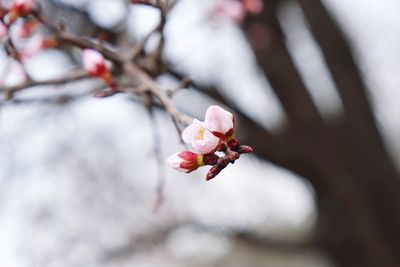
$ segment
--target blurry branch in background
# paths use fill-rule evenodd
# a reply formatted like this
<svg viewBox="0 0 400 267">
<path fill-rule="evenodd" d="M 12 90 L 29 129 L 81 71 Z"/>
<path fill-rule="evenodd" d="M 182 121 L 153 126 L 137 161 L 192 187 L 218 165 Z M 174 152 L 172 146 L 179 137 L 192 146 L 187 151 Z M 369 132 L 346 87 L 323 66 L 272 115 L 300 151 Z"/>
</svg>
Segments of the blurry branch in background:
<svg viewBox="0 0 400 267">
<path fill-rule="evenodd" d="M 148 4 L 160 10 L 160 22 L 155 29 L 148 34 L 143 40 L 134 45 L 128 57 L 116 48 L 110 48 L 105 42 L 86 38 L 69 32 L 64 21 L 57 21 L 58 26 L 52 22 L 48 22 L 44 15 L 40 13 L 40 7 L 36 11 L 31 1 L 23 2 L 24 10 L 19 16 L 30 17 L 29 19 L 36 20 L 53 34 L 42 36 L 41 43 L 29 53 L 18 51 L 13 42 L 11 31 L 3 37 L 8 40 L 3 44 L 11 56 L 19 62 L 26 78 L 22 83 L 11 86 L 0 86 L 0 94 L 4 95 L 3 99 L 9 101 L 14 99 L 16 93 L 32 87 L 65 84 L 93 76 L 104 80 L 110 87 L 111 91 L 95 94 L 99 96 L 109 96 L 116 93 L 123 93 L 140 95 L 151 116 L 154 126 L 155 154 L 159 165 L 156 206 L 160 206 L 163 198 L 162 193 L 164 182 L 163 160 L 160 148 L 158 132 L 152 110 L 153 98 L 161 105 L 170 115 L 179 135 L 181 134 L 180 125 L 186 126 L 194 120 L 189 116 L 177 110 L 171 99 L 171 94 L 154 81 L 154 77 L 162 73 L 164 68 L 161 57 L 165 39 L 164 34 L 164 28 L 167 13 L 172 6 L 166 2 L 158 1 Z M 29 57 L 43 49 L 50 48 L 66 49 L 70 47 L 96 51 L 96 53 L 90 52 L 87 60 L 83 59 L 84 70 L 72 71 L 63 77 L 40 81 L 34 81 L 24 67 L 24 59 Z M 148 54 L 144 53 L 144 48 L 147 41 L 153 34 L 160 34 L 159 42 L 155 50 Z M 14 25 L 11 16 L 1 17 L 1 25 L 6 27 L 7 31 Z M 77 96 L 71 97 L 62 96 L 51 99 L 42 99 L 46 102 L 55 100 L 57 104 L 73 100 Z M 112 74 L 107 68 L 102 56 L 111 61 L 114 66 Z M 17 1 L 11 8 L 10 14 L 15 14 L 14 9 L 19 11 Z M 119 82 L 119 78 L 129 81 L 126 86 Z M 186 86 L 187 81 L 182 81 L 179 85 Z M 142 4 L 148 1 L 138 1 Z M 90 73 L 94 71 L 98 73 Z"/>
<path fill-rule="evenodd" d="M 276 251 L 288 253 L 293 253 L 308 252 L 312 250 L 318 249 L 318 245 L 312 239 L 300 240 L 290 240 L 282 239 L 272 236 L 261 236 L 254 232 L 237 229 L 233 229 L 212 225 L 203 224 L 191 221 L 185 221 L 187 222 L 170 223 L 144 233 L 131 239 L 123 245 L 114 249 L 102 252 L 104 262 L 126 258 L 144 252 L 148 252 L 157 247 L 165 246 L 168 239 L 174 232 L 184 229 L 194 231 L 192 232 L 205 233 L 220 236 L 226 236 L 235 245 L 243 244 L 252 247 L 250 248 L 271 251 Z"/>
<path fill-rule="evenodd" d="M 321 1 L 301 0 L 289 2 L 300 6 L 304 13 L 304 17 L 319 47 L 323 53 L 325 62 L 337 88 L 345 109 L 343 116 L 337 117 L 335 121 L 328 123 L 322 120 L 301 78 L 297 67 L 292 60 L 285 42 L 286 34 L 282 29 L 278 17 L 280 8 L 289 1 L 277 0 L 265 0 L 263 13 L 256 17 L 249 17 L 242 26 L 252 46 L 260 67 L 264 72 L 284 108 L 289 120 L 287 128 L 282 136 L 292 149 L 285 151 L 287 158 L 293 158 L 292 165 L 285 165 L 291 170 L 301 175 L 310 181 L 315 189 L 318 213 L 317 238 L 321 247 L 325 249 L 340 266 L 399 266 L 400 258 L 397 252 L 400 247 L 400 241 L 393 236 L 400 224 L 400 180 L 396 168 L 383 145 L 383 140 L 377 128 L 371 105 L 368 100 L 367 91 L 347 40 Z M 267 37 L 268 43 L 264 45 L 259 44 L 263 35 Z"/>
<path fill-rule="evenodd" d="M 165 178 L 166 174 L 165 170 L 163 154 L 161 148 L 161 144 L 160 131 L 159 127 L 157 123 L 157 119 L 154 112 L 154 108 L 151 102 L 151 98 L 146 95 L 147 99 L 147 103 L 145 105 L 149 114 L 152 125 L 153 138 L 154 148 L 154 156 L 157 162 L 157 170 L 158 180 L 156 188 L 156 199 L 154 209 L 156 212 L 160 208 L 163 202 L 165 196 L 163 190 L 165 183 Z"/>
<path fill-rule="evenodd" d="M 6 99 L 12 99 L 14 94 L 19 91 L 20 91 L 34 87 L 41 86 L 52 86 L 69 83 L 71 82 L 89 78 L 85 70 L 77 70 L 69 73 L 63 77 L 59 78 L 52 79 L 40 81 L 27 80 L 27 81 L 21 84 L 10 86 L 6 86 L 0 87 L 0 92 L 5 94 L 7 95 Z"/>
<path fill-rule="evenodd" d="M 249 40 L 253 40 L 254 50 L 258 64 L 267 77 L 274 91 L 286 113 L 289 121 L 289 127 L 298 134 L 307 134 L 315 128 L 313 126 L 323 127 L 322 118 L 305 85 L 291 57 L 285 42 L 285 37 L 277 16 L 276 9 L 277 1 L 265 1 L 265 6 L 262 13 L 258 16 L 254 17 L 249 17 L 244 22 L 243 27 L 248 34 Z M 256 34 L 267 35 L 269 39 L 269 44 L 258 47 Z"/>
<path fill-rule="evenodd" d="M 42 24 L 54 32 L 53 38 L 55 39 L 55 46 L 61 48 L 65 46 L 71 46 L 83 49 L 92 49 L 98 51 L 107 59 L 111 61 L 115 64 L 117 70 L 112 74 L 115 76 L 123 76 L 127 77 L 131 80 L 131 84 L 138 89 L 133 91 L 131 86 L 124 88 L 118 88 L 118 92 L 123 92 L 141 94 L 149 94 L 160 102 L 161 104 L 170 115 L 175 123 L 180 123 L 185 125 L 191 123 L 192 118 L 178 111 L 170 99 L 166 91 L 161 88 L 153 79 L 154 78 L 145 73 L 150 69 L 143 69 L 133 61 L 141 53 L 140 62 L 145 65 L 144 68 L 151 66 L 156 73 L 161 73 L 163 65 L 152 63 L 155 60 L 159 62 L 160 58 L 154 58 L 153 54 L 146 56 L 143 52 L 145 42 L 151 34 L 164 30 L 166 7 L 159 5 L 157 6 L 161 11 L 161 21 L 157 28 L 153 31 L 141 42 L 133 48 L 132 58 L 126 58 L 109 48 L 104 44 L 95 42 L 83 37 L 75 35 L 67 31 L 64 27 L 58 28 L 56 26 L 48 24 L 42 16 L 33 10 L 34 18 L 38 19 Z M 20 84 L 12 86 L 0 86 L 0 93 L 7 94 L 6 99 L 12 99 L 14 93 L 31 87 L 45 85 L 55 85 L 62 84 L 90 77 L 86 71 L 79 70 L 69 73 L 64 77 L 41 81 L 34 81 L 30 79 Z M 156 50 L 155 53 L 159 55 L 163 45 L 159 45 Z M 12 40 L 10 35 L 6 40 Z M 161 38 L 160 43 L 164 43 L 163 38 Z M 48 48 L 44 46 L 40 49 Z M 150 61 L 152 62 L 146 65 Z"/>
</svg>

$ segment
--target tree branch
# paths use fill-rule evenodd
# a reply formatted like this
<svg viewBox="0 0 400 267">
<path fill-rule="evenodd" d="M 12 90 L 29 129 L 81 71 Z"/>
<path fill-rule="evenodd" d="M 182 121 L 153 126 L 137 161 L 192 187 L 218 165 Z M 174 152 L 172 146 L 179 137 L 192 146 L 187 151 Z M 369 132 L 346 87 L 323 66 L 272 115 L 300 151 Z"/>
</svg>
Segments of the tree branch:
<svg viewBox="0 0 400 267">
<path fill-rule="evenodd" d="M 74 81 L 75 81 L 92 78 L 90 77 L 89 77 L 86 71 L 82 70 L 79 69 L 71 72 L 64 76 L 59 78 L 52 79 L 41 81 L 35 81 L 29 80 L 23 83 L 17 85 L 0 87 L 0 93 L 10 94 L 14 94 L 16 92 L 27 89 L 32 87 L 41 86 L 58 85 L 63 84 Z"/>
<path fill-rule="evenodd" d="M 313 129 L 315 125 L 322 126 L 322 119 L 310 95 L 305 86 L 285 44 L 284 36 L 276 14 L 277 12 L 277 5 L 274 0 L 265 1 L 265 7 L 260 15 L 256 17 L 249 17 L 245 22 L 243 28 L 253 46 L 255 55 L 260 66 L 267 77 L 273 89 L 281 103 L 285 111 L 292 126 L 303 131 L 309 131 Z M 258 36 L 263 36 L 268 40 L 260 40 Z M 262 42 L 263 46 L 258 46 L 256 42 Z"/>
</svg>

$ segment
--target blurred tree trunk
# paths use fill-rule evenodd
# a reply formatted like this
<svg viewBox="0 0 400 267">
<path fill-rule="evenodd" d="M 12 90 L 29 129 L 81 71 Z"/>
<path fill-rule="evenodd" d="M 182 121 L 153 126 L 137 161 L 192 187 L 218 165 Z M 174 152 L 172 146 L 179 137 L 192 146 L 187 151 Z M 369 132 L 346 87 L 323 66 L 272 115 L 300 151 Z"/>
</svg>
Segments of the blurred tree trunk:
<svg viewBox="0 0 400 267">
<path fill-rule="evenodd" d="M 285 38 L 277 18 L 277 11 L 282 0 L 266 0 L 263 14 L 247 20 L 243 29 L 249 37 L 250 42 L 254 44 L 254 29 L 262 29 L 270 36 L 270 43 L 265 47 L 253 46 L 259 65 L 267 76 L 288 117 L 288 123 L 285 133 L 275 137 L 258 126 L 249 122 L 248 118 L 238 119 L 242 126 L 251 127 L 251 136 L 244 136 L 246 142 L 259 149 L 258 155 L 296 173 L 309 180 L 315 189 L 319 216 L 316 241 L 320 247 L 330 254 L 337 264 L 344 267 L 391 267 L 400 266 L 400 177 L 385 148 L 376 124 L 365 86 L 346 39 L 337 25 L 320 1 L 310 0 L 298 0 L 311 31 L 322 52 L 344 106 L 344 114 L 335 125 L 328 125 L 323 121 L 304 84 L 285 45 Z"/>
</svg>

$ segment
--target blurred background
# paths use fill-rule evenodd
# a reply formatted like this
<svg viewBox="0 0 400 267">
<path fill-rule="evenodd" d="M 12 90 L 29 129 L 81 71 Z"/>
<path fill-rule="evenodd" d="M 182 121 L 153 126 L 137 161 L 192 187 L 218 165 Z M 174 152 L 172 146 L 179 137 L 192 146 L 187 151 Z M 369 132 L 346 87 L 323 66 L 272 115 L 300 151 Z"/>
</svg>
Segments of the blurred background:
<svg viewBox="0 0 400 267">
<path fill-rule="evenodd" d="M 156 109 L 154 121 L 138 98 L 121 94 L 105 99 L 93 98 L 88 92 L 99 84 L 92 80 L 49 88 L 37 87 L 20 93 L 14 100 L 1 103 L 0 119 L 0 266 L 17 267 L 130 266 L 134 267 L 203 266 L 228 267 L 243 266 L 301 267 L 362 266 L 344 264 L 328 251 L 331 246 L 317 242 L 320 191 L 314 186 L 319 183 L 302 174 L 301 168 L 287 168 L 285 160 L 268 159 L 269 151 L 257 153 L 266 147 L 267 139 L 253 138 L 254 130 L 238 120 L 241 140 L 253 140 L 259 143 L 251 143 L 256 153 L 244 156 L 211 181 L 205 182 L 206 169 L 189 174 L 181 174 L 159 163 L 158 157 L 164 159 L 183 148 L 178 134 L 168 115 Z M 260 33 L 256 27 L 255 50 L 248 41 L 247 21 L 240 25 L 223 16 L 211 16 L 216 0 L 180 0 L 168 16 L 164 57 L 176 71 L 193 78 L 196 83 L 218 87 L 226 102 L 222 103 L 193 88 L 179 91 L 173 100 L 181 110 L 202 120 L 208 105 L 221 104 L 234 112 L 238 110 L 262 128 L 276 136 L 283 134 L 292 122 L 271 81 L 261 69 L 264 63 L 272 67 L 282 64 L 274 61 L 259 63 L 258 53 L 267 47 L 272 37 L 260 26 Z M 400 162 L 398 90 L 399 86 L 400 1 L 395 0 L 365 1 L 323 0 L 324 5 L 344 32 L 368 90 L 367 94 L 386 148 L 396 170 Z M 324 52 L 313 37 L 298 1 L 280 1 L 278 6 L 264 2 L 264 14 L 273 11 L 285 37 L 284 42 L 313 102 L 326 125 L 333 125 L 346 115 L 346 108 L 323 56 Z M 97 26 L 113 34 L 127 33 L 126 37 L 133 43 L 141 39 L 157 25 L 159 17 L 158 11 L 149 6 L 131 5 L 121 0 L 48 0 L 40 2 L 45 14 L 52 20 L 64 19 L 72 32 L 90 36 Z M 27 70 L 37 81 L 61 76 L 81 63 L 74 52 L 50 48 L 25 61 Z M 21 83 L 20 70 L 7 58 L 3 47 L 0 51 L 0 74 L 4 85 Z M 156 79 L 166 89 L 177 83 L 172 75 L 165 74 Z M 157 188 L 161 178 L 164 182 L 162 203 L 158 203 Z M 367 266 L 397 266 L 394 262 L 377 265 L 378 260 Z M 155 43 L 150 39 L 145 49 L 151 50 Z M 338 181 L 347 175 L 333 174 Z M 308 151 L 306 141 L 299 150 Z M 383 179 L 387 173 L 383 172 L 376 179 Z M 314 163 L 312 156 L 303 161 Z M 261 50 L 257 50 L 257 41 L 261 43 Z M 326 176 L 322 170 L 316 176 Z M 157 132 L 161 142 L 157 146 Z"/>
</svg>

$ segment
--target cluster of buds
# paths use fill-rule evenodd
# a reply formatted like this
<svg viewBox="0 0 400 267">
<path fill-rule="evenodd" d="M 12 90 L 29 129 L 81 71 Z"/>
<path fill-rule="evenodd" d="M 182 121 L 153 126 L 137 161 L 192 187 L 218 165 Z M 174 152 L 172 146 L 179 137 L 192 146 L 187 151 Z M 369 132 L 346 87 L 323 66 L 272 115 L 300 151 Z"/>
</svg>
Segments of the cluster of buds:
<svg viewBox="0 0 400 267">
<path fill-rule="evenodd" d="M 41 25 L 40 21 L 34 16 L 35 0 L 13 0 L 13 1 L 10 7 L 6 8 L 0 4 L 0 41 L 7 39 L 5 38 L 14 39 L 14 38 L 21 39 L 26 39 L 31 37 L 36 29 Z M 58 46 L 58 44 L 55 38 L 38 34 L 36 35 L 26 43 L 25 47 L 19 51 L 14 51 L 17 53 L 13 56 L 19 61 L 33 56 L 43 49 L 54 48 Z M 24 20 L 17 21 L 17 19 L 22 17 Z"/>
<path fill-rule="evenodd" d="M 110 69 L 107 67 L 106 62 L 102 54 L 95 50 L 89 49 L 85 49 L 82 54 L 82 59 L 84 68 L 88 75 L 93 77 L 97 77 L 103 80 L 107 83 L 111 90 L 104 92 L 100 92 L 95 95 L 97 97 L 103 97 L 110 96 L 114 94 L 118 91 L 115 83 L 112 77 Z"/>
<path fill-rule="evenodd" d="M 230 163 L 234 163 L 239 158 L 241 154 L 252 152 L 252 148 L 248 146 L 240 145 L 235 136 L 234 121 L 234 115 L 218 106 L 212 105 L 207 109 L 204 122 L 194 119 L 192 123 L 182 132 L 182 138 L 184 142 L 191 144 L 194 152 L 188 151 L 179 152 L 174 154 L 167 159 L 167 164 L 179 171 L 189 173 L 203 166 L 212 165 L 211 169 L 207 172 L 206 180 L 212 179 Z M 219 152 L 224 155 L 220 157 L 216 153 Z"/>
<path fill-rule="evenodd" d="M 261 12 L 263 8 L 263 4 L 262 0 L 223 0 L 216 3 L 213 8 L 213 16 L 219 16 L 223 15 L 233 20 L 234 22 L 241 23 L 247 15 L 255 15 Z"/>
<path fill-rule="evenodd" d="M 10 8 L 7 8 L 2 5 L 0 0 L 0 40 L 4 39 L 8 34 L 9 28 L 19 17 L 23 17 L 27 16 L 32 13 L 35 4 L 34 0 L 13 0 L 12 4 Z"/>
</svg>

